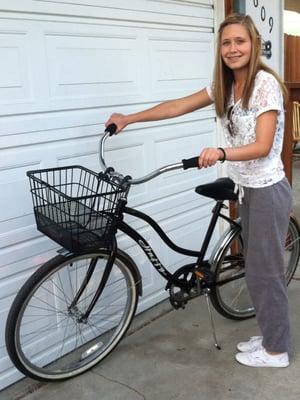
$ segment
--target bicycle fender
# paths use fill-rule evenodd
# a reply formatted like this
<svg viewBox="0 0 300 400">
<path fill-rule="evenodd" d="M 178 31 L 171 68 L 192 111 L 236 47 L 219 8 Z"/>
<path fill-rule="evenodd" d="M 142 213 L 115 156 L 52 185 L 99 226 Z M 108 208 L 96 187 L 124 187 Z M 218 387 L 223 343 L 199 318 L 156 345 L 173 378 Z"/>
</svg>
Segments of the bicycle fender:
<svg viewBox="0 0 300 400">
<path fill-rule="evenodd" d="M 296 216 L 292 213 L 290 215 L 290 221 L 291 219 L 297 229 L 298 233 L 298 236 L 300 236 L 300 227 L 299 222 Z"/>
<path fill-rule="evenodd" d="M 132 258 L 125 252 L 122 250 L 118 248 L 117 252 L 119 257 L 123 258 L 132 266 L 133 272 L 135 278 L 135 282 L 137 287 L 139 296 L 141 297 L 143 294 L 142 276 L 141 275 L 139 270 L 136 264 Z"/>
<path fill-rule="evenodd" d="M 224 249 L 234 236 L 238 234 L 241 230 L 241 226 L 239 225 L 232 225 L 226 229 L 217 242 L 213 249 L 209 259 L 209 263 L 211 267 L 212 272 L 214 272 L 217 265 L 220 260 L 222 253 Z M 240 220 L 240 219 L 236 220 L 239 224 Z"/>
</svg>

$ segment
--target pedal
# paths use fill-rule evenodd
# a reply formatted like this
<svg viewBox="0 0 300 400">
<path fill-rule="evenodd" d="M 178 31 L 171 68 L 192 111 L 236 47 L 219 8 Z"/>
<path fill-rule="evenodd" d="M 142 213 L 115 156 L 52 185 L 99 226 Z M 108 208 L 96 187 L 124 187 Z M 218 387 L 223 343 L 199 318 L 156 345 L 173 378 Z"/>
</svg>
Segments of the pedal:
<svg viewBox="0 0 300 400">
<path fill-rule="evenodd" d="M 171 294 L 169 299 L 171 304 L 174 308 L 174 309 L 178 309 L 180 308 L 184 309 L 186 304 L 187 304 L 189 298 L 188 295 L 183 292 L 184 291 L 180 291 L 176 293 Z"/>
</svg>

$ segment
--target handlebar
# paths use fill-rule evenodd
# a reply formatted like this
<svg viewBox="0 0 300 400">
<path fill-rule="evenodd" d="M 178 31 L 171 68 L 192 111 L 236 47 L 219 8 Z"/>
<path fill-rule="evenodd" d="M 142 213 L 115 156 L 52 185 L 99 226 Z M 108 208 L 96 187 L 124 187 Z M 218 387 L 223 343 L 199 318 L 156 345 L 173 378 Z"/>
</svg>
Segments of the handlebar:
<svg viewBox="0 0 300 400">
<path fill-rule="evenodd" d="M 137 179 L 130 179 L 127 181 L 131 184 L 140 184 L 148 181 L 166 172 L 179 169 L 183 169 L 185 170 L 191 168 L 198 168 L 198 157 L 193 157 L 189 159 L 184 159 L 180 162 L 164 166 L 144 176 Z M 108 169 L 105 162 L 104 157 L 104 146 L 105 142 L 109 136 L 111 136 L 115 134 L 117 130 L 117 126 L 114 124 L 110 124 L 105 130 L 105 134 L 101 137 L 99 147 L 99 159 L 100 165 L 104 171 Z M 111 174 L 116 176 L 121 175 L 112 171 Z"/>
</svg>

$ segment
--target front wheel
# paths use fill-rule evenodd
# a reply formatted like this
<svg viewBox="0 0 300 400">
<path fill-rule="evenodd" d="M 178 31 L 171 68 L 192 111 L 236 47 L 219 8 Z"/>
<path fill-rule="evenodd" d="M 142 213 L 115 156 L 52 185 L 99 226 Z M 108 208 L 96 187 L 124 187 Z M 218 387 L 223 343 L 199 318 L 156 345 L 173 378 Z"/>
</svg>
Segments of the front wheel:
<svg viewBox="0 0 300 400">
<path fill-rule="evenodd" d="M 109 254 L 107 250 L 101 250 L 87 254 L 55 257 L 37 270 L 22 287 L 14 301 L 8 316 L 6 328 L 6 343 L 8 352 L 12 361 L 19 370 L 26 375 L 35 379 L 50 381 L 67 379 L 79 375 L 95 365 L 110 353 L 121 340 L 129 326 L 135 313 L 138 299 L 137 279 L 134 267 L 123 253 L 118 251 L 108 279 L 102 293 L 87 319 L 82 318 L 98 287 L 106 267 Z M 87 278 L 91 269 L 93 270 L 91 279 Z M 80 297 L 75 295 L 80 292 Z"/>
<path fill-rule="evenodd" d="M 243 243 L 240 230 L 234 231 L 230 231 L 228 235 L 228 239 L 219 255 L 217 262 L 213 267 L 213 272 L 215 273 L 216 285 L 212 288 L 211 295 L 211 299 L 214 306 L 217 311 L 226 318 L 238 320 L 254 317 L 255 313 L 247 288 L 245 279 L 244 264 Z M 300 255 L 299 230 L 298 224 L 294 217 L 290 217 L 288 231 L 285 244 L 285 252 L 284 257 L 286 281 L 288 285 L 296 270 Z"/>
</svg>

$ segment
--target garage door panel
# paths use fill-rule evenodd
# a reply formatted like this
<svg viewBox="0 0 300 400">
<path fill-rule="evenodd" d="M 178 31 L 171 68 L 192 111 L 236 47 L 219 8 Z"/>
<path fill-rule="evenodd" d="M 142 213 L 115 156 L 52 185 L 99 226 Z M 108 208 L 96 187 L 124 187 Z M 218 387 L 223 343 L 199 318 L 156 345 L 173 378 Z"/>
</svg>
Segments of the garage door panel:
<svg viewBox="0 0 300 400">
<path fill-rule="evenodd" d="M 39 235 L 36 230 L 33 216 L 31 209 L 30 214 L 20 216 L 16 218 L 11 219 L 0 222 L 0 249 L 5 247 L 14 245 L 20 242 L 24 242 Z"/>
<path fill-rule="evenodd" d="M 17 294 L 18 291 L 21 287 L 25 281 L 35 270 L 34 266 L 32 264 L 28 265 L 25 261 L 21 267 L 27 266 L 27 270 L 22 272 L 18 274 L 17 265 L 20 269 L 20 263 L 11 263 L 7 266 L 1 267 L 4 269 L 12 268 L 5 276 L 3 271 L 1 274 L 2 279 L 0 285 L 1 294 L 0 299 L 1 297 L 0 303 L 2 303 L 5 299 L 10 298 L 11 302 L 13 300 L 13 296 Z M 1 341 L 0 339 L 0 343 L 4 343 Z M 6 311 L 8 312 L 8 308 Z"/>
<path fill-rule="evenodd" d="M 21 151 L 18 155 L 18 161 L 15 160 L 16 156 L 15 153 L 2 153 L 2 158 L 0 164 L 0 241 L 0 249 L 15 245 L 16 243 L 25 242 L 30 239 L 37 236 L 37 234 L 32 213 L 32 198 L 31 198 L 29 181 L 26 175 L 26 171 L 34 169 L 42 168 L 43 163 L 37 160 L 40 155 L 31 153 L 34 158 L 30 160 L 28 151 L 22 154 Z M 7 260 L 3 258 L 3 262 L 7 262 Z"/>
<path fill-rule="evenodd" d="M 81 138 L 95 136 L 99 137 L 103 134 L 105 118 L 108 118 L 108 111 L 104 112 L 98 109 L 84 112 L 80 110 L 69 112 L 33 114 L 2 118 L 2 123 L 0 129 L 0 147 L 3 149 L 21 148 L 25 146 L 42 144 L 47 147 L 47 143 L 56 142 L 63 140 L 71 140 L 75 138 L 79 139 Z"/>
<path fill-rule="evenodd" d="M 211 37 L 202 33 L 185 39 L 182 36 L 177 38 L 176 36 L 171 38 L 168 32 L 167 37 L 151 37 L 149 40 L 150 44 L 153 84 L 153 88 L 154 94 L 170 92 L 195 91 L 207 84 L 210 79 L 210 72 L 206 66 L 211 65 L 212 55 L 212 48 Z"/>
<path fill-rule="evenodd" d="M 113 21 L 124 20 L 124 15 L 126 15 L 126 21 L 139 22 L 144 21 L 162 24 L 179 24 L 187 27 L 189 26 L 200 27 L 210 29 L 212 24 L 213 16 L 213 9 L 212 11 L 213 0 L 196 0 L 190 1 L 180 0 L 176 1 L 172 0 L 133 0 L 125 2 L 122 0 L 101 0 L 101 4 L 98 0 L 33 0 L 10 0 L 9 3 L 2 1 L 1 8 L 7 11 L 16 11 L 20 12 L 24 11 L 38 13 L 48 13 L 52 15 L 54 6 L 56 16 L 68 17 L 86 17 L 96 19 L 110 19 L 112 24 Z"/>
<path fill-rule="evenodd" d="M 12 33 L 0 31 L 0 57 L 1 61 L 0 68 L 0 104 L 14 103 L 17 102 L 32 101 L 32 95 L 31 79 L 28 60 L 28 37 L 25 32 L 16 32 Z"/>
<path fill-rule="evenodd" d="M 32 213 L 24 217 L 17 218 L 13 220 L 14 224 L 14 227 L 7 227 L 8 224 L 5 222 L 0 224 L 0 229 L 6 232 L 0 235 L 0 249 L 9 246 L 14 246 L 18 243 L 26 242 L 33 239 L 41 237 L 41 233 L 37 231 L 34 217 Z M 25 249 L 25 253 L 28 251 Z"/>
<path fill-rule="evenodd" d="M 10 364 L 10 368 L 9 369 L 5 369 L 4 372 L 1 372 L 0 383 L 0 387 L 4 388 L 25 377 Z M 6 358 L 0 360 L 0 365 L 2 366 L 3 364 L 3 368 L 5 368 L 6 362 L 7 359 L 9 363 L 8 355 Z"/>
<path fill-rule="evenodd" d="M 211 134 L 215 127 L 208 120 L 205 125 L 198 122 L 197 126 L 194 124 L 186 125 L 173 130 L 173 137 L 162 137 L 158 140 L 155 141 L 155 150 L 157 165 L 162 165 L 162 163 L 172 163 L 181 161 L 182 158 L 188 158 L 200 154 L 201 148 L 215 145 L 215 140 L 214 135 Z M 166 179 L 174 173 L 179 174 L 175 171 L 168 174 L 163 175 L 163 179 Z"/>
<path fill-rule="evenodd" d="M 112 37 L 106 36 L 102 37 L 54 36 L 47 35 L 47 64 L 49 65 L 50 97 L 71 97 L 72 99 L 83 96 L 88 97 L 112 95 L 117 95 L 120 93 L 128 93 L 132 94 L 137 93 L 137 87 L 136 80 L 138 64 L 137 62 L 136 37 Z"/>
<path fill-rule="evenodd" d="M 23 207 L 20 203 L 20 199 L 23 199 L 25 194 L 29 192 L 29 186 L 25 180 L 20 181 L 16 180 L 15 181 L 0 185 L 0 192 L 1 190 L 0 200 L 1 216 L 0 223 L 9 219 L 16 218 L 22 215 L 27 214 L 31 211 L 27 204 Z"/>
<path fill-rule="evenodd" d="M 0 252 L 3 257 L 1 260 L 1 265 L 0 274 L 2 287 L 7 286 L 6 292 L 8 296 L 14 296 L 27 277 L 31 275 L 39 266 L 51 258 L 55 253 L 53 243 L 49 239 L 41 238 L 38 240 L 33 240 L 27 243 L 28 249 L 33 253 L 23 252 L 23 256 L 18 259 L 12 255 L 14 250 L 13 248 Z M 6 301 L 6 296 L 2 296 L 2 290 L 1 292 L 1 301 Z M 18 284 L 13 285 L 14 281 Z"/>
<path fill-rule="evenodd" d="M 149 101 L 158 102 L 175 95 L 180 96 L 208 84 L 211 78 L 211 70 L 206 68 L 213 56 L 212 34 L 201 32 L 191 32 L 178 29 L 177 31 L 152 29 L 148 27 L 142 30 L 136 27 L 119 26 L 117 30 L 105 25 L 87 25 L 67 24 L 62 31 L 62 25 L 48 21 L 42 24 L 38 21 L 27 22 L 14 20 L 29 32 L 22 36 L 28 38 L 25 43 L 17 45 L 19 50 L 15 48 L 5 49 L 11 53 L 6 62 L 4 74 L 14 87 L 2 87 L 3 93 L 0 99 L 3 104 L 3 114 L 14 114 L 60 110 L 85 109 L 102 106 L 139 103 Z M 13 21 L 9 21 L 6 27 L 12 29 Z M 16 68 L 16 58 L 21 60 Z M 207 64 L 202 62 L 203 59 L 207 60 Z M 181 68 L 184 61 L 185 68 Z M 30 47 L 27 43 L 30 38 Z"/>
<path fill-rule="evenodd" d="M 135 105 L 119 104 L 113 107 L 99 108 L 84 110 L 81 109 L 69 111 L 62 111 L 58 113 L 48 112 L 40 114 L 33 114 L 2 117 L 0 129 L 0 149 L 8 149 L 27 147 L 25 146 L 42 144 L 47 147 L 48 143 L 66 140 L 89 138 L 93 136 L 100 138 L 104 130 L 104 124 L 111 113 L 116 112 L 126 113 L 139 111 L 141 107 Z M 122 137 L 126 143 L 129 139 L 129 133 L 136 134 L 145 140 L 148 135 L 147 133 L 149 128 L 153 137 L 158 133 L 163 131 L 164 127 L 168 126 L 171 131 L 178 124 L 183 124 L 195 121 L 203 121 L 207 119 L 213 120 L 214 116 L 214 112 L 212 107 L 208 107 L 203 109 L 172 120 L 166 120 L 149 123 L 143 123 L 137 124 L 127 127 L 123 134 L 118 136 L 118 140 Z M 146 108 L 155 105 L 152 103 L 146 102 L 141 106 Z M 183 131 L 187 130 L 184 126 Z M 117 140 L 113 137 L 113 141 Z"/>
<path fill-rule="evenodd" d="M 212 6 L 212 0 L 193 0 L 194 5 L 188 0 L 149 0 L 141 2 L 140 0 L 132 0 L 129 2 L 124 3 L 124 0 L 101 0 L 101 6 L 98 0 L 35 0 L 36 4 L 43 4 L 48 5 L 52 3 L 64 5 L 70 5 L 68 9 L 74 8 L 73 5 L 81 5 L 87 8 L 94 7 L 99 9 L 103 12 L 106 9 L 117 9 L 125 11 L 135 11 L 139 13 L 146 12 L 160 14 L 171 14 L 170 9 L 170 2 L 172 5 L 172 11 L 174 14 L 190 16 L 196 16 L 200 18 L 207 18 L 211 17 L 211 8 L 209 7 L 200 9 L 197 5 L 208 6 Z"/>
<path fill-rule="evenodd" d="M 24 242 L 16 243 L 12 246 L 6 248 L 0 249 L 0 264 L 1 268 L 7 266 L 8 270 L 3 269 L 1 272 L 2 277 L 4 277 L 5 272 L 11 274 L 10 268 L 15 268 L 15 271 L 22 274 L 27 265 L 31 265 L 33 267 L 38 265 L 33 263 L 37 255 L 39 260 L 41 255 L 47 254 L 41 259 L 46 261 L 46 256 L 50 256 L 49 252 L 55 249 L 58 249 L 59 247 L 56 243 L 44 236 L 40 235 L 37 239 L 31 239 Z M 13 265 L 14 263 L 18 263 L 18 267 Z M 52 256 L 56 255 L 54 251 L 51 255 Z"/>
<path fill-rule="evenodd" d="M 0 320 L 1 326 L 4 326 L 6 320 L 10 305 L 13 300 L 13 297 L 14 296 L 10 295 L 6 297 L 1 297 L 0 302 L 1 311 L 0 314 Z M 0 346 L 0 375 L 2 374 L 1 373 L 4 369 L 5 364 L 7 365 L 8 361 L 9 361 L 5 346 L 4 345 L 5 341 L 4 337 L 4 330 L 1 330 L 0 335 L 0 341 L 1 345 Z M 1 359 L 4 358 L 4 360 Z"/>
<path fill-rule="evenodd" d="M 8 221 L 10 222 L 15 219 L 21 218 L 32 213 L 30 189 L 29 183 L 26 174 L 26 170 L 39 168 L 41 164 L 33 163 L 26 163 L 26 167 L 22 163 L 8 167 L 10 168 L 0 171 L 0 222 L 0 232 L 3 232 L 1 225 Z"/>
<path fill-rule="evenodd" d="M 4 336 L 5 334 L 4 329 L 1 329 L 0 334 L 0 344 L 1 342 L 0 349 L 0 387 L 2 388 L 9 385 L 17 380 L 22 378 L 23 376 L 13 365 L 7 353 L 5 345 L 5 340 Z M 14 296 L 10 296 L 5 298 L 0 299 L 0 324 L 4 327 L 6 322 L 8 311 Z"/>
<path fill-rule="evenodd" d="M 213 121 L 199 122 L 187 124 L 183 126 L 177 126 L 166 133 L 161 135 L 160 139 L 155 138 L 155 162 L 157 167 L 162 165 L 180 162 L 184 158 L 194 157 L 200 154 L 202 148 L 207 147 L 215 146 L 216 142 L 214 131 Z M 184 190 L 191 189 L 203 182 L 209 180 L 213 180 L 217 174 L 214 168 L 200 170 L 196 169 L 191 169 L 185 172 L 181 170 L 176 170 L 158 177 L 155 183 L 156 187 L 155 191 L 157 197 L 168 196 Z M 154 189 L 154 182 L 152 183 Z"/>
</svg>

